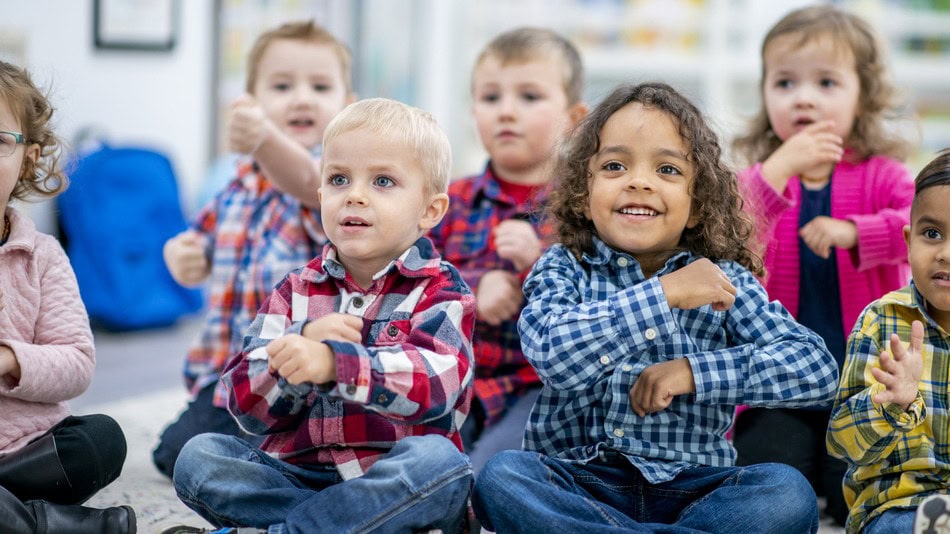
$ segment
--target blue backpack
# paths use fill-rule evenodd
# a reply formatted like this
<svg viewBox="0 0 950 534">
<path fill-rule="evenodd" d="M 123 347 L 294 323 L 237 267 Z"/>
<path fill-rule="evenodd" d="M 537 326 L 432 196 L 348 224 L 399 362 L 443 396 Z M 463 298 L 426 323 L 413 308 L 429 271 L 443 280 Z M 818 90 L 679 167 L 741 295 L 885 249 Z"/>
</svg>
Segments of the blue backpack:
<svg viewBox="0 0 950 534">
<path fill-rule="evenodd" d="M 102 143 L 97 150 L 81 154 L 69 167 L 70 186 L 58 197 L 59 221 L 65 248 L 77 277 L 81 296 L 93 324 L 117 331 L 140 329 L 171 325 L 183 315 L 197 311 L 204 304 L 200 290 L 184 288 L 174 281 L 164 263 L 162 249 L 165 241 L 186 228 L 175 175 L 167 156 L 153 150 L 138 148 L 115 148 Z"/>
</svg>

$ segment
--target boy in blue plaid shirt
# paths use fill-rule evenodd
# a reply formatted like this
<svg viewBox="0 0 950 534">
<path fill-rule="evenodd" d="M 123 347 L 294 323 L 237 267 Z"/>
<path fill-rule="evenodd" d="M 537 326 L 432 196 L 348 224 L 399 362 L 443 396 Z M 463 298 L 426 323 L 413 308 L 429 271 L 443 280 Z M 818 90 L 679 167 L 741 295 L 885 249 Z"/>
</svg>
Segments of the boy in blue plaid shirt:
<svg viewBox="0 0 950 534">
<path fill-rule="evenodd" d="M 545 385 L 526 426 L 525 451 L 504 451 L 488 462 L 476 482 L 474 509 L 485 526 L 500 532 L 618 532 L 622 531 L 817 532 L 817 499 L 807 480 L 796 469 L 776 463 L 735 468 L 735 451 L 726 438 L 736 405 L 807 406 L 831 402 L 837 381 L 837 365 L 818 335 L 798 324 L 778 302 L 770 302 L 754 275 L 762 272 L 762 261 L 747 245 L 753 226 L 743 212 L 735 176 L 721 163 L 719 142 L 695 106 L 664 83 L 620 86 L 581 123 L 561 157 L 551 204 L 561 242 L 545 252 L 523 286 L 529 302 L 518 322 L 524 351 Z"/>
</svg>

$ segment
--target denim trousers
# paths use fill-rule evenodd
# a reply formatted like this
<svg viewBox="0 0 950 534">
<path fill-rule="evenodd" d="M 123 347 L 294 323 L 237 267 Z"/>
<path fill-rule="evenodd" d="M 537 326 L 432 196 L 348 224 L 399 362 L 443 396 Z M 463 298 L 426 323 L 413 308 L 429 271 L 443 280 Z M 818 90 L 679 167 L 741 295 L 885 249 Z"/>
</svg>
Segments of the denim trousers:
<svg viewBox="0 0 950 534">
<path fill-rule="evenodd" d="M 473 500 L 476 515 L 486 528 L 505 533 L 559 532 L 586 533 L 638 532 L 679 533 L 709 532 L 726 533 L 774 532 L 783 534 L 818 532 L 817 498 L 808 481 L 794 468 L 780 464 L 763 464 L 746 467 L 693 467 L 680 472 L 672 481 L 654 484 L 648 482 L 637 469 L 621 457 L 581 464 L 560 460 L 546 455 L 524 451 L 505 451 L 493 457 L 481 471 L 476 482 Z"/>
<path fill-rule="evenodd" d="M 175 467 L 173 482 L 179 498 L 189 507 L 211 523 L 220 527 L 257 527 L 272 533 L 303 533 L 410 532 L 437 528 L 447 533 L 459 532 L 463 528 L 472 484 L 472 473 L 469 461 L 446 437 L 432 435 L 405 437 L 360 477 L 344 481 L 333 464 L 300 466 L 277 460 L 238 437 L 215 434 L 201 434 L 190 440 L 182 450 Z"/>
<path fill-rule="evenodd" d="M 881 534 L 902 533 L 911 534 L 914 530 L 914 524 L 916 516 L 916 508 L 893 508 L 884 512 L 869 523 L 861 530 L 865 534 Z"/>
</svg>

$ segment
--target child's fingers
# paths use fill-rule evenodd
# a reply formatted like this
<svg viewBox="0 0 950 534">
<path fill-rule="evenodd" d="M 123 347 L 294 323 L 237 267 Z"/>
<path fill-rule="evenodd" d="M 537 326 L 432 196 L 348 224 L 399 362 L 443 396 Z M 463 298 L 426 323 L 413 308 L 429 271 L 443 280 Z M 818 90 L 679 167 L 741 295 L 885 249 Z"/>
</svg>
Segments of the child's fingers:
<svg viewBox="0 0 950 534">
<path fill-rule="evenodd" d="M 892 356 L 895 361 L 899 361 L 903 360 L 907 356 L 907 352 L 897 333 L 892 333 L 890 337 L 889 343 L 891 351 Z"/>
<path fill-rule="evenodd" d="M 915 320 L 912 324 L 910 340 L 910 351 L 911 351 L 917 354 L 921 354 L 923 345 L 924 333 L 924 329 L 921 321 Z"/>
</svg>

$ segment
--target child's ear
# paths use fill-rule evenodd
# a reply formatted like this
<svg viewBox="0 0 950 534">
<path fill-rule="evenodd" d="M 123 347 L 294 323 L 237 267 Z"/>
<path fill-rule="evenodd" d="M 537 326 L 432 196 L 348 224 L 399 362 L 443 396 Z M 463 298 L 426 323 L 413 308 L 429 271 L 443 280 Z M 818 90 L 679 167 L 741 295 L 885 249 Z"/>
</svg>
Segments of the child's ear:
<svg viewBox="0 0 950 534">
<path fill-rule="evenodd" d="M 25 158 L 20 167 L 20 178 L 24 178 L 24 175 L 33 173 L 35 169 L 35 166 L 41 155 L 41 148 L 39 144 L 33 143 L 34 144 L 27 145 L 25 149 Z M 26 164 L 28 160 L 29 164 Z"/>
<path fill-rule="evenodd" d="M 436 226 L 443 218 L 447 210 L 449 203 L 449 198 L 447 194 L 443 193 L 439 193 L 432 196 L 424 211 L 419 223 L 420 229 L 427 231 Z"/>
<path fill-rule="evenodd" d="M 581 101 L 576 102 L 576 103 L 569 107 L 568 113 L 571 123 L 572 128 L 578 123 L 587 115 L 588 111 L 588 107 L 586 103 Z"/>
<path fill-rule="evenodd" d="M 911 241 L 910 237 L 911 227 L 910 225 L 903 225 L 902 231 L 903 237 L 907 248 L 908 256 L 908 261 L 909 259 L 911 245 Z"/>
</svg>

